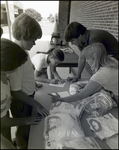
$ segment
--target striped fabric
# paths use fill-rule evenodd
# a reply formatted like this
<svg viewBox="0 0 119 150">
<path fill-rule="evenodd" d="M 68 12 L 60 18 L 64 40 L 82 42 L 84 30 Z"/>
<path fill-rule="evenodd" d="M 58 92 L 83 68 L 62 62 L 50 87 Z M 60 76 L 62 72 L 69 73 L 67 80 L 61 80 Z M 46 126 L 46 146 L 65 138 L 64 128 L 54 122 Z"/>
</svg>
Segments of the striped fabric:
<svg viewBox="0 0 119 150">
<path fill-rule="evenodd" d="M 7 113 L 7 112 L 10 108 L 11 100 L 10 89 L 9 84 L 4 84 L 1 80 L 1 94 L 0 107 L 0 112 L 1 112 L 0 116 L 1 118 L 5 116 Z"/>
<path fill-rule="evenodd" d="M 90 65 L 86 62 L 85 64 L 85 68 L 90 75 L 92 76 L 93 74 L 93 72 Z"/>
</svg>

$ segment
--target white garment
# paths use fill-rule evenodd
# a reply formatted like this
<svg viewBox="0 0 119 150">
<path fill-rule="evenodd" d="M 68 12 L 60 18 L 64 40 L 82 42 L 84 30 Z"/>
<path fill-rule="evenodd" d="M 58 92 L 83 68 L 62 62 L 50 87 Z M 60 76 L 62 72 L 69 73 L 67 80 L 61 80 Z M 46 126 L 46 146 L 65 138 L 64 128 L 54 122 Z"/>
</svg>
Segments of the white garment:
<svg viewBox="0 0 119 150">
<path fill-rule="evenodd" d="M 90 125 L 90 129 L 94 131 L 97 136 L 102 140 L 106 138 L 108 138 L 118 133 L 118 120 L 110 113 L 107 114 L 100 117 L 94 118 L 89 118 L 85 119 L 87 120 L 89 125 Z"/>
<path fill-rule="evenodd" d="M 57 114 L 52 114 L 45 118 L 44 129 L 44 136 L 45 140 L 51 142 L 55 140 L 55 141 L 59 141 L 63 138 L 72 138 L 83 137 L 85 136 L 82 128 L 79 124 L 76 117 L 72 117 L 71 115 L 64 113 L 55 113 Z"/>
<path fill-rule="evenodd" d="M 1 111 L 0 110 L 1 114 L 0 118 L 1 116 L 1 118 L 5 116 L 6 115 L 8 110 L 10 109 L 11 100 L 10 89 L 9 82 L 8 80 L 7 84 L 4 84 L 1 80 L 1 109 L 0 107 Z"/>
<path fill-rule="evenodd" d="M 47 60 L 48 54 L 39 53 L 41 54 L 37 54 L 31 58 L 31 60 L 36 70 L 41 71 L 42 69 L 43 68 L 47 68 L 45 67 L 49 66 L 47 62 Z"/>
<path fill-rule="evenodd" d="M 35 83 L 34 72 L 32 64 L 28 53 L 28 59 L 22 66 L 18 67 L 16 71 L 12 74 L 9 77 L 11 89 L 12 91 L 16 91 L 21 90 L 27 94 L 29 95 L 33 94 L 33 93 L 35 90 Z"/>
<path fill-rule="evenodd" d="M 118 69 L 113 68 L 109 67 L 100 67 L 100 69 L 92 76 L 90 80 L 92 80 L 99 83 L 100 84 L 107 90 L 109 90 L 113 92 L 117 97 L 118 95 Z"/>
</svg>

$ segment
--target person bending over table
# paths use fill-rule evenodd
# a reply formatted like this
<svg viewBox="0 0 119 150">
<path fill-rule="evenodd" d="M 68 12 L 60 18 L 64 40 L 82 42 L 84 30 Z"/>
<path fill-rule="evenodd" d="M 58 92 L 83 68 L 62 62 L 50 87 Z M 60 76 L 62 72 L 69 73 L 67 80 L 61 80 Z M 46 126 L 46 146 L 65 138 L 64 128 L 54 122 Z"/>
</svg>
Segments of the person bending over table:
<svg viewBox="0 0 119 150">
<path fill-rule="evenodd" d="M 63 98 L 59 98 L 61 97 L 59 95 L 55 96 L 52 96 L 52 102 L 60 101 L 67 102 L 75 102 L 81 100 L 90 96 L 104 88 L 105 89 L 112 92 L 112 97 L 117 103 L 118 105 L 118 61 L 113 57 L 109 55 L 107 55 L 106 49 L 103 44 L 99 43 L 95 43 L 90 46 L 88 46 L 82 51 L 84 59 L 88 60 L 92 60 L 93 62 L 93 63 L 92 67 L 95 73 L 94 74 L 90 79 L 89 81 L 83 89 L 78 93 L 74 95 Z"/>
<path fill-rule="evenodd" d="M 117 40 L 113 35 L 108 32 L 104 30 L 94 29 L 87 30 L 87 28 L 81 24 L 77 22 L 71 22 L 66 28 L 64 33 L 66 42 L 71 42 L 71 44 L 73 44 L 77 46 L 80 51 L 82 51 L 86 46 L 91 45 L 98 42 L 104 44 L 105 48 L 106 48 L 107 54 L 111 54 L 112 56 L 118 60 L 118 46 L 119 42 Z M 67 79 L 72 82 L 76 82 L 77 81 L 81 78 L 81 74 L 85 65 L 86 60 L 84 58 L 81 54 L 79 57 L 78 64 L 78 72 L 76 76 L 74 77 L 68 77 Z M 90 63 L 89 65 L 91 65 Z"/>
<path fill-rule="evenodd" d="M 37 52 L 37 54 L 31 58 L 32 64 L 33 62 L 34 67 L 35 71 L 34 69 L 35 80 L 38 81 L 42 82 L 51 83 L 57 84 L 58 82 L 63 83 L 66 81 L 60 77 L 56 70 L 56 64 L 57 66 L 60 62 L 64 61 L 64 55 L 63 51 L 58 48 L 51 48 L 47 53 L 43 52 Z M 49 78 L 51 79 L 48 79 L 48 72 L 49 74 Z M 54 79 L 52 79 L 52 74 L 53 76 Z"/>
<path fill-rule="evenodd" d="M 27 117 L 31 116 L 32 110 L 33 109 L 35 109 L 37 113 L 43 117 L 46 117 L 49 113 L 39 102 L 34 99 L 35 91 L 36 91 L 35 86 L 36 85 L 35 82 L 34 72 L 30 57 L 28 51 L 32 50 L 31 49 L 35 44 L 35 42 L 36 40 L 41 38 L 42 36 L 42 30 L 40 25 L 36 20 L 25 13 L 22 13 L 16 18 L 12 25 L 12 33 L 15 40 L 14 42 L 18 45 L 28 54 L 28 58 L 26 62 L 21 66 L 12 74 L 9 77 L 10 84 L 12 97 L 11 110 L 11 111 L 13 118 L 18 118 Z M 29 131 L 30 127 L 29 125 L 25 125 L 23 126 L 18 126 L 16 134 L 16 142 L 17 146 L 21 149 L 26 149 L 28 144 Z"/>
<path fill-rule="evenodd" d="M 22 65 L 27 61 L 28 56 L 26 52 L 19 46 L 13 42 L 7 39 L 1 38 L 1 49 L 0 53 L 1 63 L 1 101 L 1 109 L 0 113 L 1 123 L 1 145 L 3 149 L 13 149 L 13 147 L 16 148 L 13 145 L 11 137 L 11 127 L 15 126 L 28 125 L 32 124 L 36 124 L 40 121 L 40 117 L 34 116 L 36 115 L 32 116 L 19 118 L 14 118 L 10 117 L 10 115 L 9 110 L 11 106 L 11 101 L 10 86 L 8 78 L 8 76 L 14 72 Z"/>
</svg>

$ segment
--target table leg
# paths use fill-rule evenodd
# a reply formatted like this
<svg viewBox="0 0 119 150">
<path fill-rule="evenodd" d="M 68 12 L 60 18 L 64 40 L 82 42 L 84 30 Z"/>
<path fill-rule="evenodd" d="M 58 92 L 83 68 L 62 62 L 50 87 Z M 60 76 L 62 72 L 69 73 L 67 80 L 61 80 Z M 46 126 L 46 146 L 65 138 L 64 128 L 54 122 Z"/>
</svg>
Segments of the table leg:
<svg viewBox="0 0 119 150">
<path fill-rule="evenodd" d="M 71 67 L 69 67 L 69 73 L 71 73 Z"/>
</svg>

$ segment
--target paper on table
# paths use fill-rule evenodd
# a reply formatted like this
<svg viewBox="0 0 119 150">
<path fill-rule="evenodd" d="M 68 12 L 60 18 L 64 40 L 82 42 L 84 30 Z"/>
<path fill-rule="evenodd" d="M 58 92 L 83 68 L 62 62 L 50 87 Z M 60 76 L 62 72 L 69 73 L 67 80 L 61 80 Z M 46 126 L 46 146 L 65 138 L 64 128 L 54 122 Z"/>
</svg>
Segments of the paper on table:
<svg viewBox="0 0 119 150">
<path fill-rule="evenodd" d="M 89 81 L 87 80 L 82 81 L 84 80 L 80 81 L 75 82 L 80 84 L 81 83 L 87 84 Z"/>
<path fill-rule="evenodd" d="M 63 87 L 64 87 L 65 83 L 52 84 L 51 83 L 48 85 L 52 86 Z"/>
<path fill-rule="evenodd" d="M 61 92 L 57 92 L 60 96 L 61 98 L 65 97 L 70 96 L 68 92 L 69 91 L 65 91 Z M 56 95 L 56 93 L 52 93 L 52 95 Z"/>
</svg>

